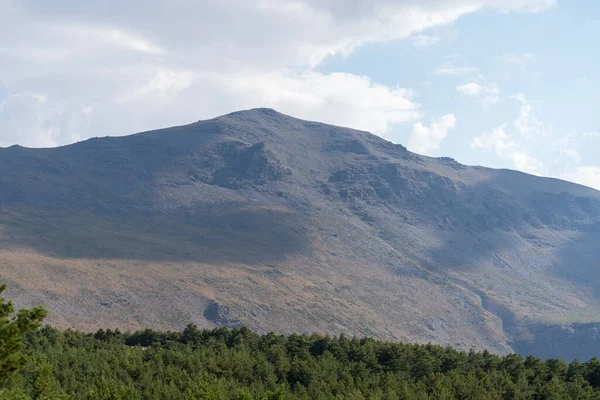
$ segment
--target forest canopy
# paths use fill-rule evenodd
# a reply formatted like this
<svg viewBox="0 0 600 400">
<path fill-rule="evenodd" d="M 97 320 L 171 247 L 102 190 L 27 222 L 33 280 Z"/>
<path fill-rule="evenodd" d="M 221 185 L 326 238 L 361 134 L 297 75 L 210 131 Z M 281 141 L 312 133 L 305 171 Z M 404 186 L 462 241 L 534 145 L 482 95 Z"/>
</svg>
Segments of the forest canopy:
<svg viewBox="0 0 600 400">
<path fill-rule="evenodd" d="M 149 329 L 132 333 L 101 329 L 95 333 L 63 331 L 48 326 L 38 329 L 46 312 L 41 308 L 16 311 L 13 304 L 0 297 L 0 399 L 90 400 L 171 399 L 201 400 L 366 399 L 419 399 L 600 399 L 600 361 L 594 358 L 584 363 L 575 361 L 570 364 L 554 359 L 544 360 L 516 355 L 499 356 L 486 352 L 463 352 L 433 344 L 412 344 L 385 342 L 369 338 L 351 338 L 343 336 L 257 334 L 246 328 L 201 330 L 191 323 L 181 332 L 160 332 Z"/>
<path fill-rule="evenodd" d="M 183 332 L 159 332 L 148 330 L 130 333 L 100 329 L 96 334 L 57 330 L 48 326 L 26 335 L 25 342 L 28 361 L 20 371 L 11 375 L 0 390 L 1 399 L 241 399 L 517 399 L 600 399 L 600 363 L 596 358 L 584 363 L 574 361 L 569 365 L 559 360 L 542 361 L 533 357 L 523 358 L 517 355 L 499 356 L 484 352 L 462 352 L 432 344 L 425 345 L 383 342 L 367 338 L 329 337 L 317 335 L 259 335 L 245 328 L 201 330 L 190 324 Z"/>
</svg>

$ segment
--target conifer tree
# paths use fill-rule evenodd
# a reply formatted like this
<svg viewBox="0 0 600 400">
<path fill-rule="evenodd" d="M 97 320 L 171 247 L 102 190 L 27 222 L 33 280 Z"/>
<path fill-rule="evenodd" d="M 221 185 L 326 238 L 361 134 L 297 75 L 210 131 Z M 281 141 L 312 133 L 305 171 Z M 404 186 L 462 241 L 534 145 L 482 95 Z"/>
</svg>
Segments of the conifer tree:
<svg viewBox="0 0 600 400">
<path fill-rule="evenodd" d="M 15 315 L 15 308 L 12 301 L 6 301 L 4 297 L 0 297 L 0 386 L 4 384 L 11 374 L 24 366 L 25 362 L 25 356 L 22 351 L 24 345 L 22 341 L 24 333 L 33 331 L 39 327 L 47 312 L 41 307 L 36 307 L 32 309 L 25 309 L 19 310 Z M 6 283 L 0 286 L 0 295 L 6 290 Z"/>
</svg>

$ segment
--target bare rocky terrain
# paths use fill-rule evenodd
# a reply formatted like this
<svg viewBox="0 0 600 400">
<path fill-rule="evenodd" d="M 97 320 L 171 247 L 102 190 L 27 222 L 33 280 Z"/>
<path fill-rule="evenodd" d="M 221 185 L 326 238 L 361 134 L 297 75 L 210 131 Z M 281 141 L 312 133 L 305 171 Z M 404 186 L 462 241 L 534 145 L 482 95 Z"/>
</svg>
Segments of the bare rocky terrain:
<svg viewBox="0 0 600 400">
<path fill-rule="evenodd" d="M 245 325 L 257 331 L 340 333 L 394 340 L 441 343 L 462 348 L 486 348 L 499 353 L 515 351 L 541 356 L 586 359 L 600 354 L 600 264 L 600 191 L 558 180 L 537 177 L 513 171 L 464 166 L 449 158 L 426 158 L 369 133 L 296 119 L 268 109 L 253 109 L 183 126 L 115 138 L 98 138 L 60 148 L 30 149 L 15 146 L 0 150 L 0 279 L 10 282 L 10 295 L 21 306 L 44 304 L 50 311 L 49 323 L 65 328 L 180 329 L 192 321 L 202 327 Z"/>
</svg>

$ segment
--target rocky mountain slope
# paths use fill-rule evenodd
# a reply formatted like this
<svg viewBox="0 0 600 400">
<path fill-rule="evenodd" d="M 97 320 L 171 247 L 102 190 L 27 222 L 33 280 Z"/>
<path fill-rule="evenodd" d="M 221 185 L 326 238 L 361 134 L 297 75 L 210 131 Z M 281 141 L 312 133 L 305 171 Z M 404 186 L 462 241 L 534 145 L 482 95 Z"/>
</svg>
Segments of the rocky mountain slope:
<svg viewBox="0 0 600 400">
<path fill-rule="evenodd" d="M 115 138 L 98 138 L 55 149 L 28 149 L 16 146 L 0 150 L 0 279 L 9 281 L 13 296 L 21 306 L 43 303 L 51 312 L 51 324 L 88 330 L 101 327 L 179 329 L 191 322 L 204 326 L 244 324 L 258 331 L 341 333 L 420 342 L 432 341 L 462 348 L 487 348 L 496 352 L 534 351 L 536 355 L 587 358 L 600 353 L 596 324 L 600 319 L 600 192 L 582 186 L 512 171 L 463 166 L 451 159 L 419 156 L 369 133 L 296 119 L 268 109 L 254 109 L 184 126 Z"/>
</svg>

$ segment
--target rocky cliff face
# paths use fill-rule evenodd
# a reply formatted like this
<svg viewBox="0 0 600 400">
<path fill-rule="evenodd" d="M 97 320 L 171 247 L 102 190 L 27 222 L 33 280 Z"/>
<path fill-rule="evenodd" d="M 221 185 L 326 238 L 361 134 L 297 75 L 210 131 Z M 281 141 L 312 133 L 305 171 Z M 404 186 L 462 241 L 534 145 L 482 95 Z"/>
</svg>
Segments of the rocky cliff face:
<svg viewBox="0 0 600 400">
<path fill-rule="evenodd" d="M 428 158 L 364 132 L 299 120 L 267 109 L 255 109 L 183 126 L 125 137 L 95 139 L 62 148 L 37 150 L 14 147 L 0 150 L 0 275 L 12 283 L 13 293 L 22 305 L 43 302 L 50 310 L 53 324 L 84 329 L 118 326 L 125 328 L 152 327 L 178 329 L 193 321 L 202 326 L 239 323 L 260 331 L 340 333 L 491 349 L 500 353 L 515 350 L 553 355 L 530 339 L 554 332 L 554 327 L 600 321 L 600 272 L 600 192 L 558 180 L 535 177 L 513 171 L 464 166 L 449 158 Z M 554 335 L 566 355 L 580 356 L 577 335 Z"/>
</svg>

